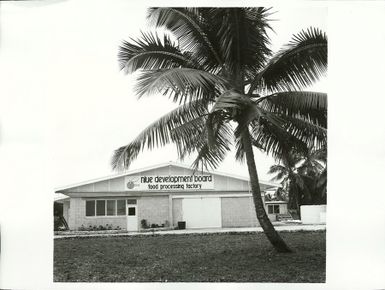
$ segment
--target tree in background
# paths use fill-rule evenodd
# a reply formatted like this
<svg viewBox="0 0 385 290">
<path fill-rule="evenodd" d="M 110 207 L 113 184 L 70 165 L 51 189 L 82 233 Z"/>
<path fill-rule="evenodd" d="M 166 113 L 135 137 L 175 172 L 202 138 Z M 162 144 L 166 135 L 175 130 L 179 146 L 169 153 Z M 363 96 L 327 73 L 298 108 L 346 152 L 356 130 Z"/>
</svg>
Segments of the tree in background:
<svg viewBox="0 0 385 290">
<path fill-rule="evenodd" d="M 191 168 L 216 169 L 234 144 L 238 161 L 246 161 L 248 169 L 252 194 L 257 218 L 267 237 L 278 252 L 291 252 L 289 248 L 275 230 L 264 209 L 253 150 L 256 147 L 273 156 L 282 156 L 289 147 L 302 149 L 314 144 L 321 146 L 326 143 L 326 133 L 322 126 L 326 123 L 327 94 L 300 90 L 315 82 L 327 70 L 327 39 L 324 33 L 314 27 L 301 31 L 278 53 L 273 54 L 270 48 L 270 40 L 267 33 L 271 28 L 269 22 L 270 9 L 260 8 L 149 8 L 147 19 L 153 30 L 142 33 L 141 38 L 124 41 L 119 50 L 119 59 L 122 69 L 127 73 L 137 73 L 136 94 L 140 97 L 150 94 L 163 94 L 180 106 L 147 127 L 130 143 L 115 150 L 112 160 L 113 169 L 128 168 L 141 151 L 174 143 L 181 161 L 188 155 L 197 154 Z"/>
<path fill-rule="evenodd" d="M 280 163 L 270 167 L 269 174 L 274 174 L 275 176 L 271 180 L 280 182 L 282 186 L 282 190 L 286 193 L 288 200 L 288 207 L 292 210 L 294 209 L 299 216 L 300 212 L 300 205 L 321 204 L 326 204 L 326 176 L 327 172 L 326 167 L 326 148 L 319 149 L 308 152 L 305 156 L 297 153 L 288 154 L 280 159 Z"/>
</svg>

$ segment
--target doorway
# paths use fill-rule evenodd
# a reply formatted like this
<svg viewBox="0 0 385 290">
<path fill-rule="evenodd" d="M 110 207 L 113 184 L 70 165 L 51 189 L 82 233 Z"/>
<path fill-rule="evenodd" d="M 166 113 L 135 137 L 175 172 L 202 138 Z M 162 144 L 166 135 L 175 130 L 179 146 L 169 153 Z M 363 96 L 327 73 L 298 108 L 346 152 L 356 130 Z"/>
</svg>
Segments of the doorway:
<svg viewBox="0 0 385 290">
<path fill-rule="evenodd" d="M 138 220 L 137 207 L 136 200 L 127 200 L 127 231 L 138 231 Z"/>
</svg>

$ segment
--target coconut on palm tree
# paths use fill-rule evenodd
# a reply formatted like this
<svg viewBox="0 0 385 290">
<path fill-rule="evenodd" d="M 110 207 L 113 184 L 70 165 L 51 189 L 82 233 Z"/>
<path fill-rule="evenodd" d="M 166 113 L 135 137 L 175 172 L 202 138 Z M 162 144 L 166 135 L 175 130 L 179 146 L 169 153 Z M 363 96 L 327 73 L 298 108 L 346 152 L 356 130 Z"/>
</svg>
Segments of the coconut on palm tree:
<svg viewBox="0 0 385 290">
<path fill-rule="evenodd" d="M 299 90 L 314 83 L 327 69 L 327 36 L 318 29 L 312 28 L 299 32 L 282 50 L 273 55 L 268 34 L 271 28 L 269 22 L 270 9 L 260 8 L 161 8 L 148 9 L 148 21 L 155 30 L 143 33 L 141 37 L 123 42 L 118 53 L 122 70 L 128 73 L 137 72 L 136 93 L 139 97 L 150 94 L 163 94 L 180 105 L 150 125 L 128 144 L 115 150 L 112 160 L 113 169 L 128 168 L 141 151 L 174 143 L 177 149 L 178 157 L 182 159 L 191 154 L 197 154 L 191 167 L 213 169 L 217 167 L 234 144 L 238 161 L 246 160 L 256 215 L 267 237 L 278 252 L 291 252 L 289 248 L 275 230 L 264 209 L 253 150 L 256 147 L 274 156 L 280 156 L 292 147 L 303 151 L 311 143 L 322 147 L 326 142 L 326 133 L 323 126 L 326 122 L 326 94 Z"/>
</svg>

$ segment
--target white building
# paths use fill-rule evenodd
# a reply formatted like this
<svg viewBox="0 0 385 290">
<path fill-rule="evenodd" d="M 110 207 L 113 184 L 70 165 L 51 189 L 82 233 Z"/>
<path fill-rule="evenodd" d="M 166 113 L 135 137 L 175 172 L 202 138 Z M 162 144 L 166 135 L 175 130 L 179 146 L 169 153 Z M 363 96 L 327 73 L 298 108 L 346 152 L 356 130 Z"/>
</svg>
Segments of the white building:
<svg viewBox="0 0 385 290">
<path fill-rule="evenodd" d="M 177 227 L 179 222 L 185 222 L 186 228 L 206 228 L 249 227 L 258 226 L 257 220 L 249 186 L 248 178 L 217 172 L 194 171 L 187 166 L 170 162 L 95 180 L 88 181 L 58 189 L 55 191 L 69 197 L 59 201 L 63 203 L 63 214 L 71 230 L 77 230 L 81 228 L 104 226 L 108 225 L 113 228 L 125 229 L 129 231 L 138 231 L 143 227 L 143 223 L 168 227 Z M 266 204 L 266 209 L 271 219 L 275 220 L 276 214 L 287 213 L 287 206 L 285 202 L 271 202 Z M 276 184 L 261 181 L 260 186 L 262 192 L 276 188 Z"/>
</svg>

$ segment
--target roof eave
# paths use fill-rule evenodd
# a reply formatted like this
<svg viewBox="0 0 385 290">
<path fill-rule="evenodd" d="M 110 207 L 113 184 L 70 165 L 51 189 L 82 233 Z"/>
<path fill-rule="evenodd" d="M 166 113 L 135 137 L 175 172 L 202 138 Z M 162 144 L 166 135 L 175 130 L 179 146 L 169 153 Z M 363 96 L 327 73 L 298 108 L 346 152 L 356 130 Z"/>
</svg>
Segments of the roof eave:
<svg viewBox="0 0 385 290">
<path fill-rule="evenodd" d="M 64 193 L 63 191 L 81 186 L 104 181 L 121 177 L 145 171 L 147 171 L 168 166 L 174 166 L 192 170 L 191 166 L 170 161 L 171 162 L 163 163 L 147 167 L 124 172 L 119 174 L 111 175 L 103 177 L 82 182 L 61 187 L 55 189 L 55 193 Z M 205 170 L 201 170 L 201 172 L 208 173 L 213 173 L 219 175 L 233 178 L 241 180 L 248 181 L 249 183 L 249 178 L 242 176 L 221 172 L 216 171 L 214 172 L 210 172 Z M 262 180 L 258 183 L 273 187 L 280 187 L 280 185 L 269 182 L 263 181 Z"/>
</svg>

